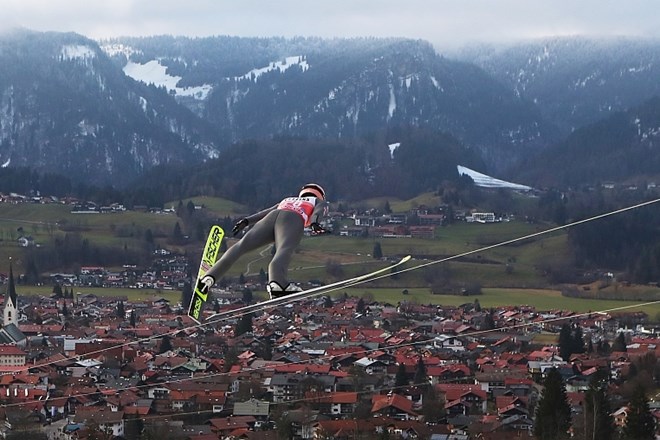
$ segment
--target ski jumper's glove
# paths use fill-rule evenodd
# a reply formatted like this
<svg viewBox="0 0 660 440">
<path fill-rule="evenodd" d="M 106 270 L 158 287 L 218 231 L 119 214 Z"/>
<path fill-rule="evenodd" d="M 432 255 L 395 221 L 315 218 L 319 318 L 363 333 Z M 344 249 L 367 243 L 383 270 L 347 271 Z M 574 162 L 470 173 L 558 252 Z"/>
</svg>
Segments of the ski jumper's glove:
<svg viewBox="0 0 660 440">
<path fill-rule="evenodd" d="M 317 235 L 328 233 L 329 231 L 321 226 L 319 223 L 315 222 L 313 223 L 311 223 L 310 228 L 311 228 L 313 233 Z"/>
<path fill-rule="evenodd" d="M 249 222 L 246 218 L 243 218 L 238 221 L 234 226 L 232 230 L 232 232 L 234 236 L 238 234 L 241 230 L 248 226 Z"/>
</svg>

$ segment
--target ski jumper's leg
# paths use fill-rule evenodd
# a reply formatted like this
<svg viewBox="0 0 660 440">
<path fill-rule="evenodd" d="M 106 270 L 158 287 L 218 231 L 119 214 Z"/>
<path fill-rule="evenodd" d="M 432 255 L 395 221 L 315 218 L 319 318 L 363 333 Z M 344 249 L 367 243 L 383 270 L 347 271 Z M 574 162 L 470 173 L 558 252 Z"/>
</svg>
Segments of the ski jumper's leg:
<svg viewBox="0 0 660 440">
<path fill-rule="evenodd" d="M 299 214 L 289 211 L 281 210 L 278 215 L 274 227 L 276 252 L 269 265 L 268 272 L 269 281 L 276 281 L 282 288 L 286 287 L 288 283 L 287 270 L 294 252 L 302 239 L 304 228 L 304 222 L 302 218 Z"/>
<path fill-rule="evenodd" d="M 275 240 L 274 227 L 278 211 L 272 211 L 259 221 L 236 243 L 228 249 L 206 274 L 212 276 L 214 280 L 218 281 L 242 255 L 274 241 Z"/>
</svg>

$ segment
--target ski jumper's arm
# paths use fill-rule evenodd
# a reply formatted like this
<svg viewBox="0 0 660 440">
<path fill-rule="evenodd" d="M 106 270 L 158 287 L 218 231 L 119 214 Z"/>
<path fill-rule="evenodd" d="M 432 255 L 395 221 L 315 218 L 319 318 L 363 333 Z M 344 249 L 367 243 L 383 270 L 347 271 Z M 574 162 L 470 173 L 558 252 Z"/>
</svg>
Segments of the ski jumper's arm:
<svg viewBox="0 0 660 440">
<path fill-rule="evenodd" d="M 270 207 L 253 214 L 250 215 L 245 218 L 248 222 L 249 225 L 252 225 L 262 219 L 269 213 L 276 209 L 278 205 L 277 204 Z"/>
</svg>

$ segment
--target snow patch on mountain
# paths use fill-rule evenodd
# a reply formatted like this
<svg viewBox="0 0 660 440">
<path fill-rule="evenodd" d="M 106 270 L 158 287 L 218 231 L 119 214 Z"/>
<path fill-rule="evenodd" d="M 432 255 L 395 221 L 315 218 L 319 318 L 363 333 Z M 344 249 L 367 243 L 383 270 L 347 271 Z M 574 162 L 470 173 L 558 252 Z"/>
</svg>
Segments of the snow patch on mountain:
<svg viewBox="0 0 660 440">
<path fill-rule="evenodd" d="M 60 52 L 62 59 L 67 60 L 78 59 L 82 59 L 95 58 L 96 54 L 93 49 L 88 46 L 84 45 L 66 45 L 62 47 L 61 52 Z"/>
<path fill-rule="evenodd" d="M 401 145 L 400 142 L 396 142 L 398 143 L 393 143 L 388 145 L 390 152 L 391 157 L 393 160 L 394 155 L 394 151 Z"/>
<path fill-rule="evenodd" d="M 177 85 L 181 78 L 180 76 L 172 76 L 167 73 L 167 67 L 162 65 L 158 60 L 151 60 L 145 64 L 141 64 L 130 61 L 124 66 L 123 70 L 126 75 L 136 80 L 149 84 L 153 84 L 159 87 L 164 87 L 170 92 L 174 92 L 176 96 L 182 97 L 185 96 L 194 98 L 200 100 L 205 100 L 212 89 L 212 85 L 205 85 L 193 87 L 178 87 Z"/>
<path fill-rule="evenodd" d="M 267 66 L 265 67 L 254 69 L 241 76 L 232 78 L 236 80 L 250 79 L 256 82 L 261 75 L 270 71 L 277 70 L 282 73 L 293 66 L 300 66 L 304 73 L 309 67 L 309 66 L 306 60 L 304 60 L 302 56 L 289 56 L 291 57 L 286 57 L 284 61 L 272 62 Z"/>
<path fill-rule="evenodd" d="M 457 168 L 459 175 L 466 175 L 472 178 L 476 186 L 487 188 L 500 188 L 520 190 L 532 190 L 533 188 L 524 185 L 513 183 L 498 179 L 492 177 L 475 171 L 463 166 L 458 165 Z"/>
</svg>

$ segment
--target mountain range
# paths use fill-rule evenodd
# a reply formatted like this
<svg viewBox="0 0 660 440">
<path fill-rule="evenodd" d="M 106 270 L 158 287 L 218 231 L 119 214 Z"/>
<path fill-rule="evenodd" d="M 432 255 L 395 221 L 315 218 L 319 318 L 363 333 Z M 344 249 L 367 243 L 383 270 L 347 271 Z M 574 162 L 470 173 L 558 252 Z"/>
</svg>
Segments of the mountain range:
<svg viewBox="0 0 660 440">
<path fill-rule="evenodd" d="M 433 176 L 427 184 L 457 177 L 457 165 L 532 186 L 588 183 L 601 180 L 657 179 L 657 138 L 660 132 L 659 69 L 660 42 L 624 39 L 602 41 L 576 38 L 533 41 L 508 47 L 474 46 L 455 53 L 440 54 L 426 41 L 403 39 L 238 38 L 225 36 L 202 38 L 162 36 L 96 41 L 74 33 L 44 33 L 16 30 L 0 34 L 0 164 L 4 167 L 28 167 L 43 172 L 56 172 L 78 181 L 101 185 L 128 186 L 163 166 L 180 168 L 179 176 L 227 162 L 227 155 L 246 155 L 250 145 L 282 145 L 283 139 L 320 144 L 327 150 L 337 145 L 386 149 L 395 142 L 407 143 L 420 136 L 398 136 L 412 129 L 440 133 L 439 152 L 432 161 L 405 160 L 404 151 L 415 156 L 417 150 L 404 144 L 398 153 L 381 156 L 380 167 L 392 166 L 408 180 L 421 175 Z M 297 148 L 297 168 L 313 168 L 317 150 Z M 375 181 L 373 158 L 366 153 L 355 157 L 367 180 Z M 324 153 L 331 162 L 342 149 Z M 265 167 L 256 156 L 252 162 L 258 170 Z M 579 172 L 579 164 L 588 164 L 589 172 Z"/>
</svg>

